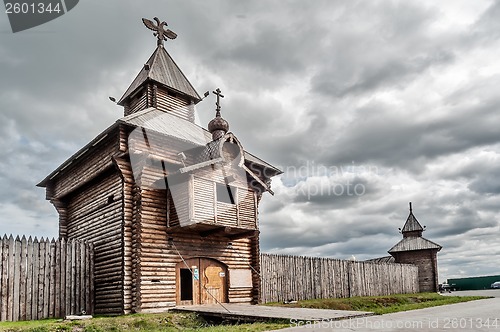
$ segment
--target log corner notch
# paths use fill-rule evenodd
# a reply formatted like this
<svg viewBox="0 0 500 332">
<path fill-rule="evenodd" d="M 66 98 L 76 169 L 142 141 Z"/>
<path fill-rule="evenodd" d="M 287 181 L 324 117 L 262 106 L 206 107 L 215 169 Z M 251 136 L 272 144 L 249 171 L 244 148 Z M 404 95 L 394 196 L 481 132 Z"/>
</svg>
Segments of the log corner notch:
<svg viewBox="0 0 500 332">
<path fill-rule="evenodd" d="M 58 213 L 59 217 L 59 237 L 62 238 L 67 239 L 67 208 L 67 204 L 62 201 L 58 199 L 51 199 L 50 201 L 53 205 Z"/>
</svg>

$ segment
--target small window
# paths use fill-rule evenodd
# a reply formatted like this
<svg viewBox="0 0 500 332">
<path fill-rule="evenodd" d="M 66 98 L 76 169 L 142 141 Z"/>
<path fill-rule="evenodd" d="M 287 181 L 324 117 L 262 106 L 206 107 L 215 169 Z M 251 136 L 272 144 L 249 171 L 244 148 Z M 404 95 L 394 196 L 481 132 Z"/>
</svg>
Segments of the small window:
<svg viewBox="0 0 500 332">
<path fill-rule="evenodd" d="M 217 201 L 229 204 L 236 204 L 236 188 L 229 185 L 221 184 L 217 183 L 216 185 L 217 197 Z"/>
</svg>

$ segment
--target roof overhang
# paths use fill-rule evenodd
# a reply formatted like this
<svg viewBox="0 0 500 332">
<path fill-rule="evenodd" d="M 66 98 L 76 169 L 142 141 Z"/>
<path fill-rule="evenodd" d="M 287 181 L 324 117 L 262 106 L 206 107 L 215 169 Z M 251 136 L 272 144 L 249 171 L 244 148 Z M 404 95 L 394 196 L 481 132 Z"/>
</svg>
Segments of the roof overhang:
<svg viewBox="0 0 500 332">
<path fill-rule="evenodd" d="M 103 140 L 114 130 L 118 127 L 118 123 L 114 123 L 109 127 L 102 132 L 82 148 L 70 157 L 52 172 L 39 183 L 35 186 L 40 187 L 46 187 L 47 183 L 55 178 L 68 167 L 80 158 L 84 156 L 88 153 L 94 148 Z"/>
<path fill-rule="evenodd" d="M 390 254 L 399 252 L 403 252 L 423 250 L 435 250 L 439 251 L 443 248 L 439 244 L 422 237 L 405 237 L 390 249 L 388 251 Z"/>
<path fill-rule="evenodd" d="M 153 108 L 149 108 L 119 119 L 113 124 L 102 132 L 58 167 L 37 185 L 39 187 L 46 187 L 47 183 L 57 177 L 68 167 L 82 157 L 89 153 L 103 140 L 120 125 L 125 125 L 131 128 L 144 128 L 155 133 L 169 137 L 190 144 L 194 147 L 200 147 L 205 146 L 211 142 L 211 134 L 205 129 L 191 122 L 181 119 L 174 115 Z M 265 174 L 268 179 L 284 172 L 243 149 L 244 162 L 253 163 L 265 168 Z M 252 172 L 252 177 L 257 176 Z M 247 168 L 251 168 L 241 164 Z"/>
</svg>

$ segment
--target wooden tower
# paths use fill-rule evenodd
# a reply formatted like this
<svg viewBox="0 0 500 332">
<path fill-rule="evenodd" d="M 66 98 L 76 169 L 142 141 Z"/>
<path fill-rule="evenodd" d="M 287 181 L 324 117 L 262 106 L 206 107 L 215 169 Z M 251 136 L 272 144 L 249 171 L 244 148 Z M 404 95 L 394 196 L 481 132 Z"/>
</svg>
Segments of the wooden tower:
<svg viewBox="0 0 500 332">
<path fill-rule="evenodd" d="M 394 258 L 396 263 L 412 264 L 417 266 L 419 271 L 419 288 L 420 292 L 436 292 L 438 289 L 438 279 L 437 254 L 443 247 L 433 242 L 422 237 L 424 229 L 413 214 L 411 201 L 410 203 L 410 213 L 401 231 L 403 235 L 403 239 L 388 251 Z"/>
<path fill-rule="evenodd" d="M 118 103 L 124 107 L 124 115 L 45 178 L 39 185 L 46 188 L 46 196 L 59 212 L 59 236 L 65 238 L 89 239 L 95 246 L 95 312 L 99 314 L 113 314 L 161 311 L 179 304 L 198 304 L 226 302 L 255 303 L 259 300 L 260 282 L 258 205 L 265 191 L 272 193 L 270 186 L 271 178 L 281 171 L 245 150 L 235 135 L 229 131 L 229 124 L 221 117 L 220 90 L 213 91 L 217 96 L 216 117 L 208 124 L 208 131 L 194 123 L 194 106 L 202 99 L 165 49 L 163 41 L 177 37 L 175 33 L 165 29 L 166 23 L 155 18 L 156 23 L 143 19 L 144 24 L 153 31 L 158 40 L 157 47 Z"/>
</svg>

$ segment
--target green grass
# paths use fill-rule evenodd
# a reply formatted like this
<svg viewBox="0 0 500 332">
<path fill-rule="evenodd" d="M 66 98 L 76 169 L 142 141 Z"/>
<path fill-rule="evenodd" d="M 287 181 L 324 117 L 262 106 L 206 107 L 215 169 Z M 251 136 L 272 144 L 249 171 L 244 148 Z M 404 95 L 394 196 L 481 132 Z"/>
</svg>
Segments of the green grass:
<svg viewBox="0 0 500 332">
<path fill-rule="evenodd" d="M 161 314 L 137 314 L 113 317 L 97 317 L 90 320 L 69 322 L 60 320 L 49 320 L 14 322 L 4 322 L 0 323 L 0 331 L 56 332 L 102 332 L 106 331 L 117 332 L 133 331 L 140 332 L 150 331 L 154 332 L 187 331 L 215 332 L 230 331 L 245 331 L 250 332 L 274 330 L 289 327 L 289 324 L 279 323 L 261 323 L 230 325 L 226 324 L 220 325 L 212 325 L 200 317 L 195 314 L 189 313 L 163 313 Z"/>
<path fill-rule="evenodd" d="M 193 313 L 168 313 L 158 314 L 137 314 L 113 317 L 97 317 L 90 320 L 69 322 L 53 319 L 49 320 L 14 322 L 0 322 L 0 331 L 57 332 L 101 332 L 108 331 L 117 332 L 134 331 L 138 332 L 155 331 L 169 332 L 174 331 L 196 331 L 207 332 L 240 331 L 252 332 L 274 330 L 289 327 L 287 322 L 272 322 L 232 325 L 225 324 L 214 325 Z M 368 311 L 378 314 L 383 314 L 417 309 L 482 299 L 487 297 L 469 296 L 465 297 L 451 296 L 444 296 L 434 293 L 419 293 L 417 294 L 409 294 L 369 297 L 358 297 L 339 299 L 324 299 L 299 301 L 295 304 L 286 305 L 279 303 L 271 303 L 267 305 L 341 310 Z"/>
<path fill-rule="evenodd" d="M 384 296 L 343 298 L 308 300 L 298 301 L 298 303 L 292 304 L 270 303 L 267 305 L 280 306 L 324 309 L 343 310 L 368 311 L 377 314 L 384 314 L 402 311 L 412 310 L 430 307 L 483 299 L 487 297 L 473 296 L 443 296 L 436 293 L 418 293 L 416 294 L 404 294 Z"/>
</svg>

